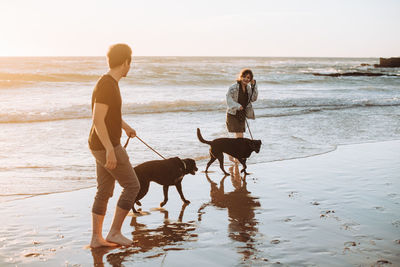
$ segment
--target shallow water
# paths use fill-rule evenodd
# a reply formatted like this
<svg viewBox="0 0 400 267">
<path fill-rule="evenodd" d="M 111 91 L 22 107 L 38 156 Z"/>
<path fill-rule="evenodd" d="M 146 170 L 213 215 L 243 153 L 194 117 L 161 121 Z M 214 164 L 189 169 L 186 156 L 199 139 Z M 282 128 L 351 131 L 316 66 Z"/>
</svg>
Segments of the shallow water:
<svg viewBox="0 0 400 267">
<path fill-rule="evenodd" d="M 370 66 L 360 67 L 361 63 L 375 64 L 378 59 L 334 58 L 266 58 L 140 57 L 134 59 L 133 67 L 127 78 L 121 81 L 120 86 L 124 102 L 123 111 L 125 120 L 135 128 L 142 139 L 166 157 L 178 156 L 182 158 L 191 157 L 202 163 L 208 154 L 208 146 L 197 141 L 196 128 L 201 128 L 203 136 L 208 140 L 228 135 L 225 125 L 225 93 L 242 67 L 252 67 L 259 86 L 259 99 L 255 104 L 256 120 L 248 122 L 254 137 L 262 140 L 263 146 L 260 153 L 249 158 L 250 164 L 309 156 L 333 151 L 339 144 L 348 144 L 400 139 L 400 76 L 364 77 L 324 77 L 311 75 L 316 72 L 323 73 L 359 71 L 400 75 L 399 69 L 376 69 Z M 88 57 L 84 58 L 0 58 L 0 128 L 0 202 L 33 195 L 67 191 L 95 185 L 94 161 L 87 147 L 87 140 L 91 124 L 90 117 L 90 103 L 92 90 L 97 80 L 106 70 L 105 58 Z M 134 166 L 148 160 L 158 159 L 158 156 L 137 140 L 132 140 L 127 148 Z"/>
</svg>

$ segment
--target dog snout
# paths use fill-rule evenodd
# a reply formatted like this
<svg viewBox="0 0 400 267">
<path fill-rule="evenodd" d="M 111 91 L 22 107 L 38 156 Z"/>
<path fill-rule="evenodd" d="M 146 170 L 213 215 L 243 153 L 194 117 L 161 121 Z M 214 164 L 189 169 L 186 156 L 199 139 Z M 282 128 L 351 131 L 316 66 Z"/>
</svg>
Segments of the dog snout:
<svg viewBox="0 0 400 267">
<path fill-rule="evenodd" d="M 190 173 L 193 175 L 195 175 L 196 171 L 198 171 L 198 168 L 196 166 L 192 169 L 194 170 Z"/>
</svg>

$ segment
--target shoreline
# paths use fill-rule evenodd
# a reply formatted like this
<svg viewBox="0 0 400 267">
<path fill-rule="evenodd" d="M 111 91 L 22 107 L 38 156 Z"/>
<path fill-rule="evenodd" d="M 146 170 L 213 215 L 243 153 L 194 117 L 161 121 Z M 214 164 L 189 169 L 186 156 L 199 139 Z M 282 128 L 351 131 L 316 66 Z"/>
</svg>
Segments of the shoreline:
<svg viewBox="0 0 400 267">
<path fill-rule="evenodd" d="M 391 139 L 393 140 L 374 141 L 346 144 L 336 144 L 332 150 L 327 151 L 309 155 L 305 156 L 296 157 L 290 158 L 259 162 L 254 163 L 248 162 L 247 163 L 248 166 L 278 162 L 290 161 L 293 160 L 310 158 L 322 155 L 331 153 L 335 151 L 340 147 L 350 146 L 355 145 L 372 144 L 377 143 L 382 143 L 400 141 L 400 139 Z M 22 200 L 29 198 L 36 197 L 44 195 L 56 194 L 65 193 L 82 190 L 90 188 L 96 187 L 96 183 L 95 185 L 75 189 L 56 192 L 49 192 L 29 195 L 27 194 L 0 195 L 0 199 L 2 197 L 6 198 L 7 197 L 15 197 L 22 196 L 15 199 L 5 200 L 1 200 L 0 203 L 6 203 L 6 202 Z M 201 157 L 204 159 L 196 160 L 196 162 L 200 162 L 201 165 L 205 165 L 208 159 L 208 155 Z M 225 161 L 224 165 L 229 167 L 228 161 Z M 254 153 L 249 157 L 256 157 L 256 153 Z M 226 158 L 227 156 L 225 153 L 224 155 Z"/>
<path fill-rule="evenodd" d="M 115 266 L 134 264 L 140 266 L 158 265 L 171 266 L 181 266 L 183 262 L 194 262 L 198 265 L 221 266 L 243 265 L 262 266 L 299 266 L 400 266 L 400 140 L 339 146 L 335 151 L 312 157 L 264 163 L 253 164 L 247 169 L 252 173 L 244 180 L 236 175 L 235 168 L 230 168 L 231 176 L 224 177 L 217 164 L 212 165 L 209 174 L 203 173 L 204 164 L 199 165 L 199 171 L 195 176 L 187 175 L 183 181 L 183 192 L 191 204 L 183 205 L 175 189 L 171 187 L 169 201 L 163 209 L 157 208 L 162 196 L 162 186 L 152 183 L 149 192 L 142 201 L 144 216 L 135 217 L 130 213 L 123 226 L 123 234 L 132 237 L 135 242 L 133 247 L 125 248 L 88 250 L 83 248 L 89 244 L 91 232 L 90 210 L 95 192 L 94 187 L 67 192 L 44 195 L 0 203 L 3 216 L 0 232 L 0 265 L 10 266 L 19 265 L 40 266 L 44 264 L 57 265 L 90 265 L 102 263 Z M 104 224 L 104 234 L 109 227 L 120 189 L 117 185 L 113 198 L 109 200 L 108 210 Z"/>
</svg>

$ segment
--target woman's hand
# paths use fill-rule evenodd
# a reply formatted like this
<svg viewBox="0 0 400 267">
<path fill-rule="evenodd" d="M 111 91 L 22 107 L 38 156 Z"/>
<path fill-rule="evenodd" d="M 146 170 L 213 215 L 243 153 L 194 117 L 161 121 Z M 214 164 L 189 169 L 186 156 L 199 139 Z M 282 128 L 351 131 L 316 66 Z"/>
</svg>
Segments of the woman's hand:
<svg viewBox="0 0 400 267">
<path fill-rule="evenodd" d="M 251 84 L 253 87 L 256 83 L 256 80 L 252 79 L 254 80 L 251 80 Z"/>
</svg>

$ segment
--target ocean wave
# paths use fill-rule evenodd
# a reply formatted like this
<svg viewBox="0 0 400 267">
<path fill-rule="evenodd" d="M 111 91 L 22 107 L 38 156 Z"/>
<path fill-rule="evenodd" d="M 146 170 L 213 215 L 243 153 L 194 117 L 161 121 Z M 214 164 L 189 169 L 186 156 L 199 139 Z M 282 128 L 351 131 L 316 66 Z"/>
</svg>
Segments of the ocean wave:
<svg viewBox="0 0 400 267">
<path fill-rule="evenodd" d="M 149 114 L 175 112 L 199 112 L 222 111 L 226 109 L 224 101 L 192 101 L 178 100 L 176 101 L 169 101 L 163 102 L 155 101 L 147 103 L 128 103 L 123 106 L 123 114 Z M 58 110 L 33 110 L 28 112 L 24 111 L 15 111 L 15 110 L 4 113 L 0 113 L 0 123 L 23 123 L 38 122 L 62 120 L 91 118 L 91 106 L 87 105 L 74 105 L 66 108 L 61 108 Z"/>
<path fill-rule="evenodd" d="M 258 100 L 254 105 L 255 110 L 258 117 L 273 117 L 301 115 L 326 110 L 337 110 L 350 108 L 363 107 L 396 106 L 400 106 L 400 98 L 380 99 L 349 100 L 337 99 L 303 98 L 305 99 L 298 99 L 274 100 L 264 99 Z M 175 101 L 157 101 L 146 103 L 126 103 L 123 107 L 123 114 L 128 115 L 136 115 L 147 114 L 187 112 L 193 113 L 198 112 L 224 112 L 226 109 L 225 101 L 194 101 L 179 100 Z M 32 110 L 28 112 L 21 110 L 4 111 L 0 112 L 0 123 L 25 123 L 77 119 L 86 119 L 91 118 L 91 109 L 90 105 L 74 105 L 69 107 L 63 108 L 56 110 Z"/>
<path fill-rule="evenodd" d="M 93 83 L 99 79 L 99 75 L 93 74 L 66 73 L 8 73 L 0 72 L 0 88 L 8 88 L 21 87 L 43 82 L 93 82 Z"/>
</svg>

